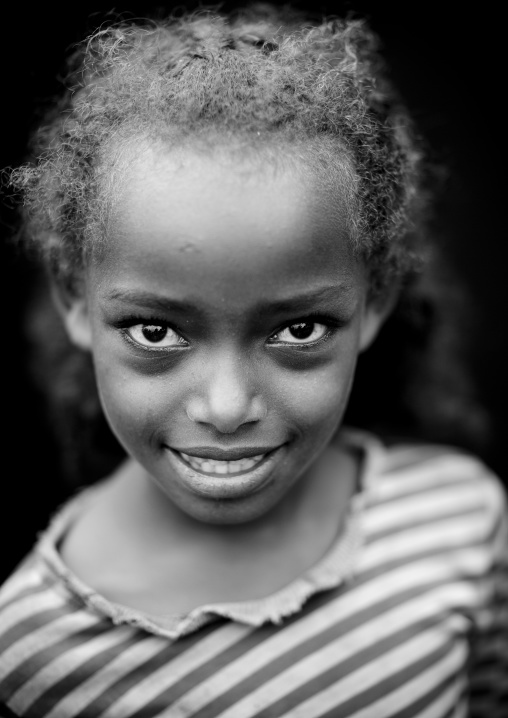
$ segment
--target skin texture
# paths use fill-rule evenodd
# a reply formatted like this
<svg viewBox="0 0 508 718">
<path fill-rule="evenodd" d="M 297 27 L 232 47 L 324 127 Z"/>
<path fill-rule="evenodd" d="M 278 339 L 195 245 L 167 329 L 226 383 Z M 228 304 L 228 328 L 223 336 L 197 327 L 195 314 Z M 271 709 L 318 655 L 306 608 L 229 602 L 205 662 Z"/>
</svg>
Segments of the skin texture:
<svg viewBox="0 0 508 718">
<path fill-rule="evenodd" d="M 367 288 L 364 269 L 353 256 L 336 212 L 327 211 L 322 195 L 301 174 L 280 168 L 232 164 L 226 157 L 154 152 L 141 153 L 125 172 L 121 199 L 113 213 L 106 252 L 87 269 L 85 298 L 73 300 L 64 314 L 68 330 L 75 343 L 92 351 L 103 408 L 115 434 L 134 460 L 139 481 L 163 498 L 168 510 L 205 523 L 224 525 L 267 520 L 284 506 L 298 505 L 314 481 L 331 482 L 321 468 L 326 462 L 326 448 L 339 426 L 347 402 L 358 354 L 372 341 L 383 319 L 382 310 L 366 302 Z M 196 447 L 242 451 L 254 447 L 277 449 L 262 480 L 248 486 L 190 481 L 172 449 L 192 454 Z M 311 322 L 305 342 L 295 338 L 288 326 Z M 149 342 L 143 335 L 143 326 L 157 327 L 159 342 Z"/>
</svg>

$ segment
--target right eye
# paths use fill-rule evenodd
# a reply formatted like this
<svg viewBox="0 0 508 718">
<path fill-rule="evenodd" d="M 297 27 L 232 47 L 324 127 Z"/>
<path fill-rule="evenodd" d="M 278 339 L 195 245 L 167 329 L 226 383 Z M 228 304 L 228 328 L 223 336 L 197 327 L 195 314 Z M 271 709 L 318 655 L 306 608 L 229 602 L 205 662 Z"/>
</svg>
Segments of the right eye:
<svg viewBox="0 0 508 718">
<path fill-rule="evenodd" d="M 187 343 L 175 330 L 168 326 L 163 324 L 144 324 L 140 323 L 126 328 L 126 332 L 130 339 L 136 343 L 144 347 L 157 349 L 162 348 L 167 348 L 187 345 Z"/>
</svg>

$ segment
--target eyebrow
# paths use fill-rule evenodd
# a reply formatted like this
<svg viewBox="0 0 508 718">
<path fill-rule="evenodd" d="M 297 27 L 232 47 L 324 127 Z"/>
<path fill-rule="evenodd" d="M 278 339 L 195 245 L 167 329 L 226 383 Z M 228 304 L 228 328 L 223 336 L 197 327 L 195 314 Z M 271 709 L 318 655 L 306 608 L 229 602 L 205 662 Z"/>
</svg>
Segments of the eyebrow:
<svg viewBox="0 0 508 718">
<path fill-rule="evenodd" d="M 260 303 L 256 308 L 260 313 L 278 313 L 282 314 L 308 308 L 311 305 L 315 305 L 321 303 L 351 303 L 354 299 L 354 286 L 344 282 L 343 284 L 323 287 L 303 293 L 284 299 Z"/>
<path fill-rule="evenodd" d="M 341 284 L 322 287 L 283 299 L 258 303 L 253 309 L 258 313 L 263 314 L 273 313 L 282 314 L 302 310 L 319 303 L 331 302 L 335 303 L 342 302 L 351 303 L 354 299 L 354 285 L 345 282 Z M 157 311 L 176 311 L 183 314 L 204 314 L 207 312 L 197 304 L 187 300 L 182 300 L 140 290 L 132 290 L 114 289 L 106 295 L 106 300 L 125 302 Z"/>
<path fill-rule="evenodd" d="M 194 313 L 200 310 L 193 302 L 179 300 L 145 291 L 116 289 L 110 292 L 106 296 L 106 300 L 124 302 L 160 311 L 178 311 L 182 313 Z"/>
</svg>

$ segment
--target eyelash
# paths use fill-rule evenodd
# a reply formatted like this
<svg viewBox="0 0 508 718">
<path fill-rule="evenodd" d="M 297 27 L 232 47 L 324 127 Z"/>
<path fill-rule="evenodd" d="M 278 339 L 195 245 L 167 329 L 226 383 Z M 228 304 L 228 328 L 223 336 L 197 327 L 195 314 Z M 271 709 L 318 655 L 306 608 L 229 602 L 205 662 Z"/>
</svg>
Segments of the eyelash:
<svg viewBox="0 0 508 718">
<path fill-rule="evenodd" d="M 115 326 L 120 330 L 123 337 L 129 344 L 148 352 L 169 352 L 174 350 L 188 347 L 189 343 L 177 327 L 158 317 L 137 317 L 133 316 L 116 323 Z M 329 340 L 346 322 L 325 315 L 307 315 L 307 316 L 286 322 L 274 332 L 270 336 L 268 343 L 274 346 L 291 347 L 299 351 L 313 348 Z M 127 330 L 139 325 L 165 327 L 175 332 L 186 344 L 164 347 L 155 346 L 151 347 L 142 344 L 133 339 Z M 315 341 L 301 344 L 289 342 L 270 342 L 271 338 L 293 326 L 304 323 L 311 324 L 323 324 L 327 329 L 324 335 Z"/>
<path fill-rule="evenodd" d="M 146 317 L 132 316 L 114 324 L 121 332 L 121 334 L 125 341 L 137 348 L 149 352 L 158 352 L 156 353 L 168 352 L 177 349 L 186 348 L 189 344 L 178 328 L 163 320 L 158 317 Z M 128 331 L 137 325 L 148 326 L 164 327 L 175 332 L 186 344 L 182 344 L 168 347 L 159 347 L 155 344 L 153 347 L 144 345 L 132 338 Z"/>
<path fill-rule="evenodd" d="M 322 344 L 331 338 L 335 334 L 337 330 L 345 325 L 345 322 L 336 319 L 328 316 L 318 315 L 307 315 L 307 316 L 293 320 L 284 324 L 270 336 L 271 338 L 296 325 L 303 324 L 320 324 L 326 327 L 326 331 L 324 335 L 315 341 L 300 344 L 291 342 L 280 342 L 271 344 L 274 346 L 279 346 L 290 347 L 300 351 L 311 349 Z"/>
</svg>

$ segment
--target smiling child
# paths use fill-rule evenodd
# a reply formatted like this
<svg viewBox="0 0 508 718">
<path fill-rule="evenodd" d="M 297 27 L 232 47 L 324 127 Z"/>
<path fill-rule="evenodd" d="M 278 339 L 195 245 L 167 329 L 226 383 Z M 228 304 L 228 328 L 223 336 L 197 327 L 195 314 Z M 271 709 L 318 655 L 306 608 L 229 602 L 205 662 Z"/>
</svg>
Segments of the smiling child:
<svg viewBox="0 0 508 718">
<path fill-rule="evenodd" d="M 422 269 L 425 249 L 418 223 L 421 156 L 408 119 L 379 68 L 374 39 L 362 22 L 334 20 L 312 27 L 295 15 L 263 8 L 228 17 L 205 13 L 166 22 L 122 25 L 100 31 L 83 46 L 65 98 L 39 133 L 35 162 L 13 173 L 13 182 L 25 193 L 25 234 L 49 270 L 59 311 L 71 343 L 91 356 L 103 413 L 127 456 L 112 475 L 80 493 L 60 511 L 33 551 L 0 592 L 0 704 L 6 715 L 40 718 L 140 718 L 397 717 L 502 716 L 508 705 L 502 673 L 507 631 L 506 608 L 502 606 L 505 523 L 503 490 L 481 462 L 453 448 L 403 443 L 387 447 L 374 435 L 342 426 L 359 356 L 370 347 L 391 311 Z"/>
</svg>

